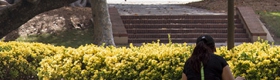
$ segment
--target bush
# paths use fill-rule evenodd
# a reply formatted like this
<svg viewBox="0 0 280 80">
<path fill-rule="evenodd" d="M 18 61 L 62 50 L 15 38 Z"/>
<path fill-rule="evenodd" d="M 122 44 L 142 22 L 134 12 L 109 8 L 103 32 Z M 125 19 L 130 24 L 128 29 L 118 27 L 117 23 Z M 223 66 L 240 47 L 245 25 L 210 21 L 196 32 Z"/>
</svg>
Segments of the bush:
<svg viewBox="0 0 280 80">
<path fill-rule="evenodd" d="M 18 78 L 25 75 L 30 75 L 34 76 L 38 75 L 38 78 L 46 80 L 51 79 L 67 79 L 65 80 L 74 79 L 82 80 L 95 79 L 140 79 L 144 80 L 149 79 L 167 79 L 176 80 L 181 79 L 182 69 L 187 58 L 191 55 L 194 45 L 180 44 L 170 43 L 166 44 L 158 43 L 147 43 L 138 47 L 131 44 L 129 48 L 123 47 L 118 47 L 111 46 L 107 47 L 92 45 L 81 46 L 76 49 L 72 48 L 56 47 L 55 46 L 36 43 L 8 42 L 0 42 L 0 58 L 1 56 L 0 71 L 1 79 L 7 79 L 7 77 Z M 264 41 L 258 41 L 260 42 L 248 43 L 244 43 L 228 51 L 225 46 L 217 48 L 217 52 L 215 54 L 222 56 L 227 60 L 231 69 L 235 76 L 242 76 L 248 79 L 256 80 L 265 79 L 271 80 L 276 79 L 274 80 L 280 79 L 280 68 L 279 70 L 280 62 L 279 63 L 280 55 L 280 47 L 271 45 Z M 8 70 L 9 76 L 7 73 Z"/>
<path fill-rule="evenodd" d="M 226 47 L 217 48 L 219 49 L 217 53 L 217 54 L 222 56 L 226 59 L 229 64 L 231 69 L 235 76 L 243 76 L 247 78 L 247 79 L 258 80 L 264 79 L 267 80 L 279 80 L 280 78 L 280 70 L 279 68 L 280 64 L 279 59 L 280 61 L 280 55 L 279 50 L 280 52 L 280 46 L 269 45 L 267 41 L 258 41 L 260 42 L 248 43 L 244 43 L 240 45 L 235 47 L 234 49 L 230 51 L 226 51 L 225 48 Z"/>
<path fill-rule="evenodd" d="M 82 46 L 76 49 L 68 49 L 65 54 L 59 54 L 42 60 L 40 69 L 38 74 L 43 79 L 59 79 L 63 78 L 68 80 L 69 79 L 84 79 L 82 80 L 91 79 L 150 79 L 181 79 L 182 70 L 184 63 L 186 59 L 189 55 L 192 48 L 192 46 L 188 46 L 185 44 L 165 44 L 155 43 L 153 44 L 146 44 L 140 47 L 130 46 L 130 48 L 126 48 L 124 47 L 120 48 L 112 47 L 99 47 L 94 45 L 90 45 Z"/>
<path fill-rule="evenodd" d="M 37 68 L 40 66 L 39 63 L 46 56 L 52 56 L 58 53 L 63 53 L 65 49 L 64 47 L 55 47 L 51 45 L 42 44 L 38 43 L 33 43 L 15 42 L 0 42 L 0 80 L 6 80 L 21 79 L 25 79 L 27 80 L 31 78 L 36 78 L 36 76 L 38 72 Z"/>
</svg>

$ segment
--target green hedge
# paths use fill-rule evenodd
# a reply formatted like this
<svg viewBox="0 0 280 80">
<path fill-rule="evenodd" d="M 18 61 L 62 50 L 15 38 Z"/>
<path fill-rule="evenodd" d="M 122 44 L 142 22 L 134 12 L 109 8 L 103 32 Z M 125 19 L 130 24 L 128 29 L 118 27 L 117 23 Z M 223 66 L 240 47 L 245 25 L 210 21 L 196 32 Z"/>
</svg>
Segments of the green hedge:
<svg viewBox="0 0 280 80">
<path fill-rule="evenodd" d="M 33 43 L 15 42 L 0 42 L 0 80 L 26 79 L 35 78 L 36 78 L 38 71 L 37 69 L 41 66 L 38 64 L 42 61 L 41 60 L 47 56 L 53 56 L 56 54 L 65 52 L 66 48 L 62 47 L 56 47 L 52 45 L 48 45 L 39 43 Z"/>
<path fill-rule="evenodd" d="M 0 66 L 0 79 L 17 79 L 35 76 L 38 76 L 38 79 L 51 80 L 55 79 L 76 80 L 101 79 L 132 79 L 153 80 L 164 79 L 177 80 L 181 79 L 182 70 L 185 61 L 190 55 L 195 45 L 179 44 L 171 43 L 167 44 L 155 43 L 148 43 L 138 47 L 130 45 L 130 48 L 122 47 L 112 47 L 114 46 L 105 47 L 93 45 L 89 45 L 81 46 L 76 49 L 49 45 L 37 43 L 9 42 L 0 42 L 0 55 L 1 59 Z M 271 45 L 266 42 L 256 42 L 254 43 L 244 43 L 236 47 L 232 50 L 228 51 L 225 46 L 217 48 L 217 52 L 215 54 L 222 56 L 227 60 L 235 76 L 242 76 L 249 80 L 258 80 L 262 79 L 271 80 L 276 80 L 280 79 L 280 68 L 279 70 L 280 62 L 280 47 Z"/>
</svg>

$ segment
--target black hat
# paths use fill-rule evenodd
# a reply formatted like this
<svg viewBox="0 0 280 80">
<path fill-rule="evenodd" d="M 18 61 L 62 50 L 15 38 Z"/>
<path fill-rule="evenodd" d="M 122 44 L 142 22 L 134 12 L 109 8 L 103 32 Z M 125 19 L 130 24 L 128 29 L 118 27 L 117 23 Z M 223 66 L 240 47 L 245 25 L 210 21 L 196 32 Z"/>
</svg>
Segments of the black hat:
<svg viewBox="0 0 280 80">
<path fill-rule="evenodd" d="M 207 35 L 203 35 L 199 37 L 198 36 L 196 43 L 197 45 L 200 41 L 204 41 L 204 43 L 208 45 L 215 44 L 214 40 L 211 36 Z"/>
</svg>

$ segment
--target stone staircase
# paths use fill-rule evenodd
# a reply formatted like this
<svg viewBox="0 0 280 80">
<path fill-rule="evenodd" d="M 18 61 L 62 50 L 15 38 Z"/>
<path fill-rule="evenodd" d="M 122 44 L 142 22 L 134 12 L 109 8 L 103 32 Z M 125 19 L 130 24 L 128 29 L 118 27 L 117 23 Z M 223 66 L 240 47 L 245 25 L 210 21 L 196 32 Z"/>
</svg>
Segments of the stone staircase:
<svg viewBox="0 0 280 80">
<path fill-rule="evenodd" d="M 170 34 L 172 42 L 175 43 L 195 43 L 196 38 L 201 35 L 206 35 L 204 34 L 210 35 L 215 39 L 216 43 L 225 43 L 227 40 L 227 15 L 122 15 L 121 18 L 127 32 L 128 39 L 128 43 L 135 43 L 133 44 L 144 43 L 157 42 L 158 39 L 162 43 L 169 43 L 168 34 Z M 238 16 L 235 16 L 235 42 L 239 43 L 246 42 L 251 42 L 251 40 L 246 32 L 246 30 L 241 22 L 241 21 Z"/>
<path fill-rule="evenodd" d="M 130 43 L 142 45 L 140 44 L 144 43 L 157 42 L 159 39 L 161 43 L 169 43 L 168 34 L 172 35 L 171 36 L 172 43 L 195 43 L 196 38 L 201 35 L 206 35 L 204 34 L 210 35 L 214 38 L 216 43 L 219 43 L 219 45 L 226 45 L 227 37 L 227 15 L 219 14 L 221 15 L 215 15 L 211 14 L 207 15 L 120 15 L 118 10 L 114 7 L 110 7 L 109 10 L 110 17 L 112 24 L 113 34 L 115 43 L 119 45 L 126 45 Z M 261 39 L 268 40 L 270 37 L 264 29 L 264 25 L 260 21 L 252 8 L 248 7 L 236 7 L 235 24 L 235 43 L 252 42 L 256 41 L 260 38 Z"/>
</svg>

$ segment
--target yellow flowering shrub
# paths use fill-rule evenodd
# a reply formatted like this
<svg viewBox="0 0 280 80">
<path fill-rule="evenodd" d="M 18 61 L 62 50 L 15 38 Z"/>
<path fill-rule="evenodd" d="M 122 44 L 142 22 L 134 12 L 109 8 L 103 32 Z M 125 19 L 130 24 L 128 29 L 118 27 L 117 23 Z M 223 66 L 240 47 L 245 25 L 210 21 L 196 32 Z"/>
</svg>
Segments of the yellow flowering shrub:
<svg viewBox="0 0 280 80">
<path fill-rule="evenodd" d="M 65 52 L 62 50 L 66 50 L 62 47 L 54 47 L 53 45 L 49 45 L 37 43 L 33 43 L 15 42 L 0 42 L 0 80 L 8 80 L 22 78 L 26 79 L 35 77 L 36 76 L 38 72 L 36 69 L 40 66 L 39 63 L 46 56 L 52 56 L 55 54 Z"/>
<path fill-rule="evenodd" d="M 269 45 L 267 41 L 257 41 L 259 42 L 249 43 L 244 43 L 233 48 L 235 49 L 228 51 L 227 52 L 226 47 L 223 47 L 217 49 L 219 50 L 215 53 L 222 56 L 226 59 L 229 64 L 231 69 L 235 76 L 243 76 L 251 80 L 280 80 L 280 67 L 279 69 L 280 64 L 279 59 L 280 61 L 280 55 L 279 50 L 280 52 L 280 46 Z"/>
<path fill-rule="evenodd" d="M 158 42 L 154 43 L 146 43 L 141 46 L 133 46 L 131 43 L 130 47 L 118 47 L 110 46 L 106 47 L 93 45 L 89 45 L 81 46 L 77 49 L 71 48 L 67 48 L 37 43 L 9 42 L 0 42 L 0 76 L 0 80 L 10 77 L 18 78 L 22 76 L 30 75 L 35 76 L 37 75 L 39 79 L 48 80 L 55 80 L 59 79 L 72 80 L 81 80 L 118 79 L 124 80 L 122 79 L 156 80 L 160 79 L 177 80 L 181 79 L 182 69 L 187 58 L 191 55 L 194 45 L 180 44 L 173 43 L 163 44 Z M 249 80 L 280 80 L 280 68 L 279 70 L 280 62 L 280 46 L 269 45 L 266 41 L 258 41 L 260 42 L 248 43 L 244 43 L 235 47 L 233 50 L 228 51 L 225 46 L 217 48 L 217 52 L 215 54 L 219 55 L 225 58 L 235 76 L 242 76 Z"/>
<path fill-rule="evenodd" d="M 111 47 L 99 47 L 94 45 L 90 45 L 82 46 L 76 49 L 77 50 L 72 49 L 68 49 L 64 54 L 58 54 L 48 58 L 42 60 L 40 69 L 38 74 L 41 78 L 46 80 L 51 79 L 76 79 L 80 80 L 95 79 L 142 79 L 146 80 L 149 79 L 180 79 L 182 72 L 183 66 L 185 61 L 191 52 L 192 46 L 187 46 L 187 44 L 166 44 L 155 43 L 151 44 L 146 44 L 142 46 L 138 47 L 130 45 L 130 48 L 122 47 L 118 48 L 110 46 Z"/>
</svg>

